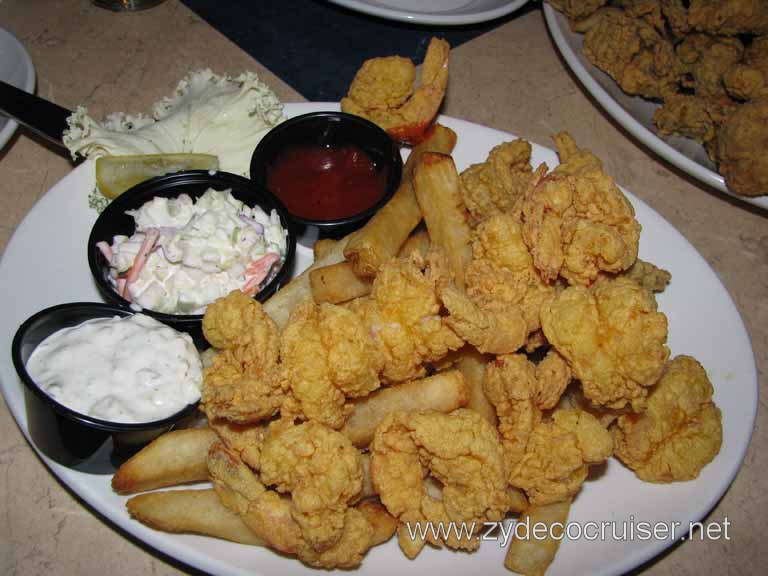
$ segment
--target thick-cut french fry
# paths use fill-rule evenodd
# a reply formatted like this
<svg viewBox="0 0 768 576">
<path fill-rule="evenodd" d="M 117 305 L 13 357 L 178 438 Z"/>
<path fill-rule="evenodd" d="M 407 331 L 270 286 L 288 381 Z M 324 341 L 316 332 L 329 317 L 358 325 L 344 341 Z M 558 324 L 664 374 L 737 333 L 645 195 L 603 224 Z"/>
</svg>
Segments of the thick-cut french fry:
<svg viewBox="0 0 768 576">
<path fill-rule="evenodd" d="M 372 288 L 372 280 L 364 279 L 356 275 L 347 261 L 312 270 L 309 277 L 313 297 L 316 303 L 330 302 L 336 304 L 346 302 L 355 298 L 369 294 Z"/>
<path fill-rule="evenodd" d="M 447 155 L 427 151 L 422 157 L 421 163 L 414 170 L 413 183 L 414 191 L 427 227 L 432 247 L 440 248 L 444 253 L 457 287 L 464 289 L 464 273 L 472 258 L 472 251 L 470 241 L 471 232 L 468 222 L 468 214 L 462 199 L 459 176 L 452 158 Z"/>
<path fill-rule="evenodd" d="M 430 247 L 430 240 L 429 235 L 426 229 L 417 229 L 409 236 L 401 247 L 398 253 L 398 257 L 406 257 L 411 255 L 414 251 L 419 253 L 422 257 L 426 257 Z"/>
<path fill-rule="evenodd" d="M 528 576 L 543 576 L 547 568 L 553 560 L 559 546 L 563 531 L 566 524 L 571 503 L 567 501 L 548 505 L 530 507 L 518 522 L 528 523 L 527 538 L 514 538 L 509 546 L 505 560 L 505 567 L 514 572 Z M 540 528 L 537 533 L 533 531 L 537 524 L 546 526 L 546 533 Z M 521 527 L 516 533 L 523 536 L 525 531 Z M 534 533 L 544 537 L 543 539 L 534 538 Z"/>
<path fill-rule="evenodd" d="M 389 514 L 385 507 L 377 500 L 366 500 L 356 505 L 356 509 L 361 512 L 368 522 L 374 529 L 371 546 L 375 546 L 387 541 L 394 535 L 399 523 L 398 519 Z"/>
<path fill-rule="evenodd" d="M 363 472 L 363 483 L 361 492 L 359 498 L 361 500 L 375 496 L 378 494 L 373 485 L 370 470 L 370 463 L 371 459 L 369 453 L 362 453 L 361 457 Z"/>
<path fill-rule="evenodd" d="M 390 388 L 384 388 L 357 402 L 352 413 L 341 430 L 358 448 L 366 447 L 372 439 L 377 426 L 389 413 L 399 410 L 435 410 L 447 413 L 466 405 L 468 398 L 468 391 L 461 373 L 455 369 L 426 378 L 403 383 Z"/>
<path fill-rule="evenodd" d="M 424 153 L 431 151 L 450 154 L 456 142 L 456 134 L 450 129 L 438 124 L 432 128 L 428 137 L 413 149 L 404 167 L 401 185 L 390 200 L 368 221 L 364 227 L 354 233 L 344 251 L 345 258 L 351 263 L 356 274 L 362 277 L 373 277 L 383 262 L 396 255 L 410 233 L 418 224 L 421 219 L 421 214 L 411 181 L 411 175 Z"/>
<path fill-rule="evenodd" d="M 259 538 L 245 525 L 237 514 L 229 510 L 223 505 L 213 489 L 179 490 L 155 492 L 135 496 L 126 503 L 127 509 L 132 516 L 144 524 L 158 530 L 176 533 L 190 533 L 210 536 L 250 545 L 264 545 L 264 541 Z"/>
<path fill-rule="evenodd" d="M 313 246 L 313 252 L 315 261 L 319 260 L 325 257 L 333 248 L 337 242 L 337 240 L 328 238 L 322 238 L 317 240 Z"/>
<path fill-rule="evenodd" d="M 467 407 L 479 413 L 485 418 L 495 427 L 497 424 L 497 417 L 495 408 L 486 397 L 483 387 L 483 383 L 485 371 L 485 367 L 491 356 L 482 354 L 471 346 L 466 346 L 460 352 L 460 357 L 457 363 L 457 367 L 461 372 L 463 376 L 469 392 L 469 399 Z"/>
<path fill-rule="evenodd" d="M 344 249 L 349 239 L 348 236 L 337 241 L 320 260 L 316 260 L 313 265 L 276 292 L 264 305 L 264 310 L 272 319 L 281 330 L 287 323 L 291 312 L 299 303 L 312 298 L 309 275 L 312 270 L 340 262 L 344 260 Z"/>
<path fill-rule="evenodd" d="M 113 476 L 112 486 L 115 491 L 122 494 L 130 494 L 193 482 L 208 480 L 207 455 L 210 445 L 218 439 L 216 433 L 207 428 L 173 430 L 159 437 L 124 463 Z"/>
</svg>

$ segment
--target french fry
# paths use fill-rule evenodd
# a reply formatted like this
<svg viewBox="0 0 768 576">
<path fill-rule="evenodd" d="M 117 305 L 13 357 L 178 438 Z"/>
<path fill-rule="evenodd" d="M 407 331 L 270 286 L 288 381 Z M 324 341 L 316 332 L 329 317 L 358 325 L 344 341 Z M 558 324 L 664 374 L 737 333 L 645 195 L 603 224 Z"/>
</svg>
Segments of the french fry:
<svg viewBox="0 0 768 576">
<path fill-rule="evenodd" d="M 510 504 L 508 510 L 508 512 L 515 514 L 521 513 L 527 510 L 529 507 L 528 499 L 523 491 L 517 488 L 508 485 L 507 492 L 510 498 Z"/>
<path fill-rule="evenodd" d="M 506 568 L 514 572 L 528 576 L 543 576 L 547 568 L 551 563 L 557 551 L 570 509 L 570 501 L 530 507 L 518 522 L 528 523 L 528 537 L 523 539 L 514 538 L 508 549 L 504 564 Z M 534 527 L 538 522 L 547 526 L 546 536 L 542 539 L 534 538 Z"/>
<path fill-rule="evenodd" d="M 468 222 L 468 214 L 462 199 L 459 176 L 452 158 L 448 155 L 431 152 L 423 154 L 420 164 L 414 168 L 413 185 L 416 197 L 428 231 L 432 246 L 440 248 L 445 255 L 456 286 L 463 290 L 464 284 L 464 273 L 472 258 L 472 251 L 470 241 L 471 232 Z"/>
<path fill-rule="evenodd" d="M 286 285 L 277 291 L 264 305 L 264 310 L 273 320 L 280 330 L 287 324 L 291 312 L 296 306 L 307 299 L 312 298 L 309 275 L 312 270 L 340 262 L 344 260 L 344 249 L 349 239 L 349 235 L 339 240 L 327 250 L 323 257 Z"/>
<path fill-rule="evenodd" d="M 369 294 L 372 288 L 372 280 L 364 279 L 357 276 L 348 262 L 344 261 L 310 271 L 309 279 L 313 297 L 316 303 L 330 302 L 336 304 L 346 302 L 355 298 Z"/>
<path fill-rule="evenodd" d="M 429 235 L 426 229 L 416 229 L 406 240 L 398 253 L 398 257 L 407 257 L 415 251 L 419 253 L 422 257 L 426 257 L 430 247 L 430 240 Z"/>
<path fill-rule="evenodd" d="M 121 494 L 130 494 L 193 482 L 208 480 L 207 455 L 210 445 L 217 440 L 217 435 L 208 428 L 175 430 L 160 436 L 120 466 L 112 480 L 112 489 Z"/>
<path fill-rule="evenodd" d="M 468 398 L 468 390 L 461 373 L 455 369 L 426 378 L 408 382 L 380 390 L 357 402 L 350 416 L 341 430 L 357 447 L 362 448 L 369 444 L 379 423 L 390 413 L 399 410 L 424 410 L 431 409 L 446 413 L 466 405 Z"/>
<path fill-rule="evenodd" d="M 467 407 L 479 413 L 485 418 L 496 428 L 497 423 L 497 417 L 495 409 L 486 396 L 483 387 L 483 383 L 485 371 L 485 367 L 491 357 L 482 354 L 471 346 L 467 346 L 460 351 L 460 357 L 457 363 L 457 367 L 461 372 L 463 376 L 469 392 L 469 399 Z"/>
<path fill-rule="evenodd" d="M 322 238 L 317 240 L 313 246 L 313 253 L 315 261 L 319 260 L 325 257 L 333 248 L 337 242 L 337 240 L 328 238 Z"/>
<path fill-rule="evenodd" d="M 179 490 L 154 492 L 135 496 L 129 500 L 126 505 L 130 514 L 142 523 L 155 529 L 175 533 L 191 533 L 214 537 L 249 545 L 263 546 L 264 542 L 247 527 L 236 513 L 232 512 L 223 505 L 213 489 Z"/>
<path fill-rule="evenodd" d="M 411 181 L 411 177 L 415 167 L 420 161 L 423 154 L 430 151 L 450 154 L 456 144 L 456 134 L 450 129 L 436 123 L 427 138 L 413 149 L 404 167 L 401 185 L 389 201 L 367 222 L 365 226 L 354 233 L 344 251 L 345 258 L 349 261 L 357 275 L 366 278 L 374 277 L 382 263 L 397 254 L 401 246 L 421 219 L 421 214 Z"/>
<path fill-rule="evenodd" d="M 361 500 L 375 496 L 378 494 L 373 485 L 370 469 L 370 462 L 371 460 L 369 452 L 361 454 L 361 459 L 363 471 L 363 483 L 361 492 L 359 498 Z"/>
</svg>

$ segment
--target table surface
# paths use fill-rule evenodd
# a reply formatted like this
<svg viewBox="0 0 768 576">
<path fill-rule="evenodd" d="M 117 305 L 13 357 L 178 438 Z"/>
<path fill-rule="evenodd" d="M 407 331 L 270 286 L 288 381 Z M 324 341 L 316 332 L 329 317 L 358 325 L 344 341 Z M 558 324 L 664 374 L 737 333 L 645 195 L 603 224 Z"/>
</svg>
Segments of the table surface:
<svg viewBox="0 0 768 576">
<path fill-rule="evenodd" d="M 674 169 L 646 150 L 597 108 L 565 66 L 547 32 L 540 9 L 528 11 L 457 47 L 451 54 L 451 76 L 443 113 L 508 131 L 549 147 L 551 134 L 565 129 L 602 159 L 608 173 L 675 225 L 708 261 L 732 295 L 749 329 L 757 361 L 761 392 L 765 392 L 768 351 L 768 233 L 765 214 L 719 196 Z M 15 34 L 28 50 L 37 69 L 38 94 L 68 108 L 83 104 L 97 117 L 115 110 L 140 111 L 168 92 L 188 70 L 209 67 L 218 72 L 256 71 L 285 102 L 303 101 L 300 94 L 176 0 L 170 0 L 151 10 L 132 14 L 116 14 L 92 7 L 87 0 L 7 0 L 0 2 L 0 25 Z M 7 574 L 176 574 L 187 569 L 157 557 L 101 520 L 56 481 L 26 443 L 8 410 L 0 407 L 0 572 Z M 765 400 L 761 399 L 753 438 L 743 466 L 728 492 L 707 518 L 720 523 L 727 516 L 731 527 L 729 541 L 685 542 L 638 570 L 649 575 L 756 573 L 768 563 L 768 549 L 761 531 L 768 511 L 765 476 L 768 471 L 768 438 Z M 40 196 L 71 170 L 71 163 L 20 131 L 0 154 L 0 249 L 4 248 L 12 232 Z"/>
</svg>

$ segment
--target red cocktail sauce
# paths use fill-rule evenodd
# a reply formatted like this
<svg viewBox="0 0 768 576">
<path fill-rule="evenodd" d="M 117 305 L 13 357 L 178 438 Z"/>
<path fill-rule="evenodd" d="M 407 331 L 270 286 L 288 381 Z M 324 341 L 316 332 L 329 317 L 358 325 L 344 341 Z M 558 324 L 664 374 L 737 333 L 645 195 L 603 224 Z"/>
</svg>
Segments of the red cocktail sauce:
<svg viewBox="0 0 768 576">
<path fill-rule="evenodd" d="M 328 221 L 348 217 L 364 211 L 374 205 L 384 194 L 387 186 L 388 169 L 377 167 L 366 152 L 356 146 L 349 145 L 341 147 L 299 146 L 291 148 L 280 154 L 268 168 L 267 183 L 268 189 L 282 200 L 289 212 L 303 219 Z"/>
</svg>

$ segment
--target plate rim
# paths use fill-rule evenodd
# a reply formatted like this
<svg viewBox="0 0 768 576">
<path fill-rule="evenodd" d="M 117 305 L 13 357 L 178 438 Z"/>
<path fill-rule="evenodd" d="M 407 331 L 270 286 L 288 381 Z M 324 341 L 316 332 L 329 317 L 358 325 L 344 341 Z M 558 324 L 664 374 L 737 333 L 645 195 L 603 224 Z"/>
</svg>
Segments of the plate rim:
<svg viewBox="0 0 768 576">
<path fill-rule="evenodd" d="M 475 12 L 467 12 L 459 14 L 434 14 L 422 12 L 390 8 L 373 4 L 364 0 L 327 0 L 332 3 L 357 12 L 390 20 L 416 24 L 441 25 L 457 26 L 481 23 L 505 16 L 517 10 L 526 4 L 530 0 L 520 0 L 498 1 L 499 7 Z"/>
<path fill-rule="evenodd" d="M 0 26 L 0 37 L 7 34 L 7 38 L 14 45 L 17 50 L 26 76 L 22 89 L 30 94 L 34 92 L 36 84 L 36 71 L 30 56 L 21 41 L 10 31 Z M 0 152 L 4 148 L 7 143 L 13 136 L 18 127 L 18 122 L 12 119 L 8 118 L 6 124 L 0 131 Z"/>
<path fill-rule="evenodd" d="M 242 574 L 248 573 L 234 565 L 221 566 L 217 559 L 189 544 L 189 540 L 179 540 L 177 535 L 159 532 L 118 514 L 112 501 L 101 497 L 92 499 L 88 493 L 90 475 L 77 472 L 56 464 L 40 453 L 30 440 L 26 429 L 22 427 L 16 410 L 23 410 L 23 406 L 13 406 L 5 400 L 18 427 L 30 445 L 50 471 L 56 477 L 89 508 L 96 511 L 102 518 L 128 536 L 137 538 L 156 554 L 170 556 L 179 562 L 215 573 Z M 726 296 L 729 309 L 733 311 L 739 327 L 749 346 L 751 362 L 745 372 L 745 378 L 751 385 L 749 391 L 753 397 L 751 423 L 746 441 L 739 445 L 738 457 L 727 471 L 727 481 L 718 483 L 717 487 L 704 502 L 700 502 L 683 520 L 698 521 L 707 515 L 728 490 L 742 466 L 751 441 L 757 412 L 759 388 L 755 358 L 750 335 L 733 298 L 715 271 L 684 235 L 645 202 L 630 192 L 622 188 L 634 205 L 639 206 L 664 225 L 694 253 L 711 274 L 718 288 Z M 657 556 L 675 542 L 665 540 L 655 540 L 653 545 L 630 550 L 621 566 L 607 566 L 598 574 L 617 574 L 637 566 Z M 507 132 L 458 118 L 441 116 L 449 124 L 478 127 L 506 138 L 515 136 Z M 287 108 L 296 107 L 297 112 L 338 108 L 338 103 L 311 102 L 286 104 Z M 85 162 L 56 183 L 49 191 L 61 185 L 65 180 L 82 178 L 90 162 Z M 6 396 L 6 388 L 14 384 L 0 380 L 0 391 Z M 47 199 L 47 191 L 30 212 Z M 0 271 L 3 267 L 7 249 L 0 260 Z M 549 147 L 536 145 L 549 153 L 553 153 Z M 236 545 L 222 541 L 223 546 Z M 196 536 L 186 536 L 183 538 L 203 538 Z M 15 231 L 8 245 L 14 241 Z M 17 229 L 22 227 L 24 219 Z"/>
<path fill-rule="evenodd" d="M 542 6 L 547 27 L 558 50 L 579 81 L 608 115 L 625 129 L 641 144 L 677 168 L 714 191 L 743 202 L 768 210 L 768 196 L 756 197 L 740 196 L 729 190 L 723 176 L 691 159 L 672 147 L 656 134 L 644 126 L 617 102 L 595 79 L 592 74 L 582 63 L 566 41 L 562 22 L 568 22 L 566 18 L 545 1 Z"/>
</svg>

